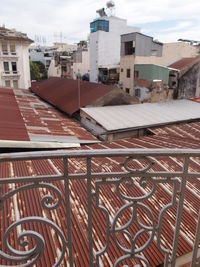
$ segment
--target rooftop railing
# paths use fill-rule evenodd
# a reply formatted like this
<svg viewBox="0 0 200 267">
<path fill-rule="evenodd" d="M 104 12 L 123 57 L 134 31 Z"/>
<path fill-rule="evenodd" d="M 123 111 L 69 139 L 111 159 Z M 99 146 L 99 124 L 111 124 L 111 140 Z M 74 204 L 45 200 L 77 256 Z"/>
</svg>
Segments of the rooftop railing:
<svg viewBox="0 0 200 267">
<path fill-rule="evenodd" d="M 42 258 L 46 255 L 45 261 L 54 258 L 51 266 L 156 266 L 152 258 L 160 258 L 158 265 L 169 266 L 175 266 L 178 259 L 186 253 L 190 253 L 191 266 L 199 266 L 200 209 L 192 204 L 194 200 L 199 199 L 198 190 L 200 186 L 200 150 L 160 149 L 107 149 L 103 150 L 85 150 L 0 154 L 0 227 L 1 231 L 0 248 L 0 266 L 42 266 Z M 79 230 L 81 234 L 78 241 L 74 238 Z M 42 233 L 49 233 L 53 238 L 48 240 L 48 234 L 42 237 Z M 55 256 L 48 247 L 55 246 Z M 77 257 L 81 259 L 83 265 L 77 263 Z M 78 251 L 78 247 L 82 247 L 82 252 Z M 87 256 L 84 260 L 85 249 Z M 194 227 L 194 213 L 196 215 Z M 81 225 L 80 230 L 77 225 Z"/>
</svg>

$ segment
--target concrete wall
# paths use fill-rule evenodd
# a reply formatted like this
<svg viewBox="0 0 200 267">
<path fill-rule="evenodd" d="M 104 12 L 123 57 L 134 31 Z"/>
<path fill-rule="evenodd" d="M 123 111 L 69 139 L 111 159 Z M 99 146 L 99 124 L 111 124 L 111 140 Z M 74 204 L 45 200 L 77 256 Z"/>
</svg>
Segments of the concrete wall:
<svg viewBox="0 0 200 267">
<path fill-rule="evenodd" d="M 128 27 L 126 20 L 111 16 L 112 17 L 105 17 L 104 19 L 109 21 L 109 32 L 100 31 L 94 32 L 90 34 L 90 82 L 98 82 L 98 68 L 115 65 L 120 65 L 120 35 L 123 34 L 132 32 L 140 30 L 134 27 Z"/>
<path fill-rule="evenodd" d="M 138 64 L 155 64 L 160 65 L 167 66 L 185 57 L 194 57 L 198 55 L 199 49 L 195 46 L 191 45 L 187 43 L 177 42 L 173 43 L 167 43 L 163 45 L 163 50 L 162 57 L 151 56 L 149 57 L 141 56 L 137 56 L 135 59 L 135 63 Z"/>
<path fill-rule="evenodd" d="M 134 63 L 135 57 L 131 55 L 129 56 L 125 56 L 121 57 L 120 64 L 120 83 L 122 88 L 126 93 L 126 88 L 129 89 L 130 89 L 130 95 L 133 96 L 134 94 Z M 130 78 L 127 77 L 127 69 L 130 69 Z"/>
<path fill-rule="evenodd" d="M 122 35 L 121 38 L 121 56 L 125 56 L 125 43 L 128 42 L 133 41 L 133 46 L 135 46 L 135 56 L 139 56 L 148 57 L 152 56 L 152 55 L 161 57 L 162 55 L 162 44 L 159 44 L 154 42 L 152 37 L 148 36 L 138 33 L 130 33 L 132 34 Z"/>
<path fill-rule="evenodd" d="M 187 98 L 196 97 L 200 97 L 200 85 L 199 81 L 200 73 L 200 63 L 197 63 L 189 70 L 179 79 L 179 98 Z"/>
<path fill-rule="evenodd" d="M 18 88 L 28 89 L 31 85 L 30 71 L 29 58 L 29 53 L 28 49 L 30 44 L 29 42 L 15 41 L 8 41 L 4 40 L 8 45 L 8 55 L 3 55 L 2 52 L 2 44 L 0 41 L 0 86 L 5 86 L 5 81 L 10 81 L 11 88 L 12 87 L 14 87 L 13 82 L 14 81 L 18 81 Z M 5 75 L 4 70 L 3 62 L 9 62 L 9 67 L 10 73 Z M 11 62 L 16 62 L 17 66 L 17 74 L 13 74 L 11 66 Z M 10 50 L 10 44 L 15 44 L 16 50 L 16 55 L 11 55 Z"/>
<path fill-rule="evenodd" d="M 55 60 L 52 60 L 49 67 L 48 72 L 48 77 L 61 77 L 61 65 L 55 66 Z"/>
<path fill-rule="evenodd" d="M 81 51 L 81 57 L 79 59 L 81 58 L 81 62 L 74 62 L 73 65 L 73 79 L 76 79 L 78 73 L 80 73 L 82 75 L 86 73 L 90 74 L 90 52 L 88 47 L 88 51 Z"/>
<path fill-rule="evenodd" d="M 162 80 L 163 82 L 163 84 L 168 85 L 169 77 L 169 69 L 161 66 L 159 66 L 152 64 L 135 64 L 134 68 L 136 69 L 134 70 L 139 72 L 139 76 L 138 79 L 151 80 Z"/>
</svg>

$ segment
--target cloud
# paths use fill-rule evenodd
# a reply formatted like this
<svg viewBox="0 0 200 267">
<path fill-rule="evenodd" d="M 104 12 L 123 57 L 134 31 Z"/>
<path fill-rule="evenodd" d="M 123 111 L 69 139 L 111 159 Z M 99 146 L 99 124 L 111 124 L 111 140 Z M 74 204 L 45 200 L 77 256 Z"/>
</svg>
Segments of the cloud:
<svg viewBox="0 0 200 267">
<path fill-rule="evenodd" d="M 29 0 L 1 0 L 0 17 L 0 24 L 5 23 L 8 28 L 14 28 L 27 33 L 32 39 L 36 35 L 43 36 L 47 39 L 48 43 L 60 38 L 55 36 L 62 36 L 62 40 L 66 42 L 77 42 L 82 39 L 86 39 L 89 32 L 89 24 L 96 16 L 96 10 L 106 5 L 106 1 L 92 0 Z M 190 2 L 185 0 L 162 0 L 162 2 L 157 0 L 142 0 L 138 1 L 134 0 L 115 0 L 116 6 L 116 15 L 127 19 L 129 25 L 133 25 L 140 26 L 144 29 L 143 32 L 149 34 L 162 41 L 166 41 L 170 40 L 175 41 L 181 36 L 183 38 L 200 39 L 199 29 L 200 27 L 200 15 L 199 17 L 200 4 L 200 0 L 194 0 Z"/>
</svg>

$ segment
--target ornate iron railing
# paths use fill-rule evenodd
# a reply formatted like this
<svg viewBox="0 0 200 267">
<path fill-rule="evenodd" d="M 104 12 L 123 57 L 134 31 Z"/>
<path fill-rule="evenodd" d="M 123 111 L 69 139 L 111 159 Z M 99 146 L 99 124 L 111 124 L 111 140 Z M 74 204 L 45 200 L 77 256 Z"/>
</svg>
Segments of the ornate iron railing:
<svg viewBox="0 0 200 267">
<path fill-rule="evenodd" d="M 75 249 L 72 227 L 76 229 L 76 223 L 87 226 L 88 244 L 84 246 L 88 251 L 88 266 L 131 266 L 139 265 L 154 266 L 152 259 L 162 255 L 164 266 L 175 266 L 177 258 L 190 251 L 184 248 L 184 243 L 180 244 L 180 236 L 184 237 L 184 242 L 191 245 L 191 266 L 200 266 L 198 252 L 200 232 L 200 209 L 196 208 L 192 215 L 184 201 L 192 201 L 191 196 L 198 198 L 198 186 L 200 175 L 200 150 L 156 149 L 108 149 L 104 150 L 84 150 L 4 154 L 0 154 L 0 224 L 1 228 L 0 253 L 0 266 L 36 266 L 44 256 L 45 252 L 50 243 L 46 242 L 44 236 L 35 230 L 37 224 L 43 224 L 52 229 L 53 244 L 57 244 L 59 248 L 55 248 L 57 255 L 51 266 L 76 266 L 76 257 L 81 257 Z M 182 229 L 189 227 L 186 223 L 184 216 L 192 220 L 194 213 L 199 214 L 196 218 L 196 225 L 192 229 L 194 236 L 190 238 Z M 23 215 L 31 211 L 25 206 L 34 204 L 30 194 L 35 190 L 40 193 L 35 197 L 35 202 L 41 195 L 40 208 L 37 204 L 33 214 Z M 75 193 L 73 188 L 77 189 L 77 185 L 72 184 L 81 180 L 79 201 L 86 194 L 87 204 L 72 202 Z M 104 214 L 99 218 L 99 222 L 104 218 L 105 229 L 101 229 L 100 235 L 95 227 L 98 223 L 98 218 L 94 218 L 93 214 Z M 109 255 L 109 247 L 117 250 L 112 263 Z M 81 212 L 77 216 L 75 224 L 72 219 L 77 204 Z M 55 210 L 65 207 L 65 218 L 61 218 Z M 159 199 L 160 191 L 168 193 L 168 201 Z M 173 231 L 162 234 L 166 222 Z M 167 234 L 173 240 L 171 244 L 166 244 Z M 36 164 L 43 170 L 33 170 Z M 51 166 L 50 174 L 44 167 Z M 166 215 L 170 215 L 172 219 L 165 220 Z M 97 239 L 101 238 L 101 233 L 104 237 L 99 243 Z M 86 266 L 84 261 L 77 266 Z M 78 242 L 86 244 L 86 240 L 82 242 L 81 237 Z M 47 252 L 46 259 L 50 256 L 51 252 Z M 116 203 L 111 203 L 113 198 Z M 107 192 L 105 186 L 109 187 Z M 150 253 L 146 252 L 151 248 Z M 83 210 L 87 212 L 83 215 Z M 5 215 L 10 212 L 10 216 Z M 172 222 L 174 218 L 174 226 Z"/>
</svg>

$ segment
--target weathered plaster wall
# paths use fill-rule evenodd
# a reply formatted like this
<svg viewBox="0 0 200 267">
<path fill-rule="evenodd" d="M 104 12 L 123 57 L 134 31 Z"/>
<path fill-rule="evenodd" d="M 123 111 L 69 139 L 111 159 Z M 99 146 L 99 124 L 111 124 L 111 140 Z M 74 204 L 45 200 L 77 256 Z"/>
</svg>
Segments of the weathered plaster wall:
<svg viewBox="0 0 200 267">
<path fill-rule="evenodd" d="M 187 98 L 196 97 L 200 97 L 199 92 L 200 91 L 199 87 L 200 85 L 198 81 L 199 80 L 200 66 L 200 62 L 196 64 L 182 76 L 179 80 L 179 98 Z"/>
</svg>

